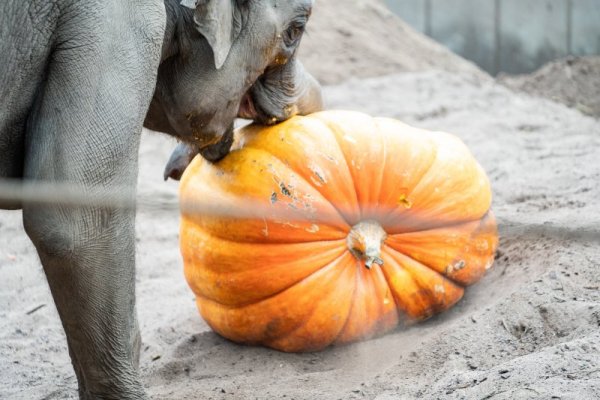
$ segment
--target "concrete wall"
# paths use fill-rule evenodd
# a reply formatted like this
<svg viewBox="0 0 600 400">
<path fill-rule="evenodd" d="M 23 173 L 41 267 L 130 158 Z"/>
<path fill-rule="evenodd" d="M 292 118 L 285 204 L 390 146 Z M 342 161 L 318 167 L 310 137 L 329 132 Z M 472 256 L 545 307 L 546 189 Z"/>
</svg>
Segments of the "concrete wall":
<svg viewBox="0 0 600 400">
<path fill-rule="evenodd" d="M 473 61 L 492 74 L 500 72 L 517 73 L 530 72 L 549 61 L 569 55 L 581 55 L 600 54 L 600 0 L 385 0 L 390 8 L 415 28 L 440 42 L 459 54 Z"/>
</svg>

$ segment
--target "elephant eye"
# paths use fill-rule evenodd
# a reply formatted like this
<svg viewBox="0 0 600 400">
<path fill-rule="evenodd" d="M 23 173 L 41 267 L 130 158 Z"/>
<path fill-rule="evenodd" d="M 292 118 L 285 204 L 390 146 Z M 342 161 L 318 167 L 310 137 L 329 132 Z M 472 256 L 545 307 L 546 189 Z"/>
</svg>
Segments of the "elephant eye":
<svg viewBox="0 0 600 400">
<path fill-rule="evenodd" d="M 284 41 L 286 46 L 290 47 L 294 45 L 300 38 L 304 32 L 305 28 L 305 22 L 293 22 L 286 30 L 284 36 Z"/>
</svg>

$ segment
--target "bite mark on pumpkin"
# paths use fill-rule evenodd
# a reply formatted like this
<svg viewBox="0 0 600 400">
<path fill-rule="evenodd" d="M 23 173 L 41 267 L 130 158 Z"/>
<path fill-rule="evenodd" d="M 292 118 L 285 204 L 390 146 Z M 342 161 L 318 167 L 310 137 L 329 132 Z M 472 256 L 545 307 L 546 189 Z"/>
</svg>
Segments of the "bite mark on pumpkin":
<svg viewBox="0 0 600 400">
<path fill-rule="evenodd" d="M 315 180 L 313 176 L 310 177 L 312 182 L 317 186 L 322 186 L 327 183 L 327 182 L 324 176 L 325 175 L 323 171 L 318 165 L 314 164 L 312 164 L 309 168 L 318 179 L 319 180 Z"/>
<path fill-rule="evenodd" d="M 466 267 L 466 263 L 465 261 L 461 259 L 449 264 L 446 268 L 445 270 L 445 274 L 448 275 L 456 271 L 459 271 Z"/>
<path fill-rule="evenodd" d="M 279 185 L 281 193 L 285 196 L 293 199 L 291 191 L 289 190 L 283 182 L 279 182 Z"/>
<path fill-rule="evenodd" d="M 412 206 L 412 202 L 408 199 L 406 194 L 401 194 L 398 200 L 398 204 L 403 206 L 407 209 L 410 209 Z"/>
<path fill-rule="evenodd" d="M 310 233 L 315 233 L 319 231 L 319 226 L 315 224 L 312 224 L 310 228 L 306 228 L 305 230 Z"/>
</svg>

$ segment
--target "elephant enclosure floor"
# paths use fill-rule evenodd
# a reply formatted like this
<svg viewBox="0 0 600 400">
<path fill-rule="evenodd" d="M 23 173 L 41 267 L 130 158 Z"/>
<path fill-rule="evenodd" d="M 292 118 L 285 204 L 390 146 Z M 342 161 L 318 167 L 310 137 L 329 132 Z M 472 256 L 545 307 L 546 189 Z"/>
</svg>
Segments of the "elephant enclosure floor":
<svg viewBox="0 0 600 400">
<path fill-rule="evenodd" d="M 359 80 L 325 88 L 328 107 L 357 109 L 374 115 L 395 117 L 417 126 L 454 132 L 467 143 L 490 176 L 494 190 L 494 209 L 500 223 L 500 250 L 494 267 L 480 283 L 468 289 L 465 298 L 452 310 L 421 324 L 366 342 L 309 354 L 285 354 L 270 350 L 236 345 L 213 334 L 199 317 L 191 293 L 184 280 L 178 246 L 178 214 L 174 211 L 139 210 L 137 221 L 138 274 L 137 289 L 139 317 L 143 335 L 142 376 L 149 393 L 156 399 L 334 399 L 461 398 L 526 399 L 533 398 L 592 399 L 600 396 L 600 122 L 564 105 L 509 90 L 488 77 L 431 70 Z M 21 227 L 20 212 L 1 211 L 0 218 L 0 399 L 74 399 L 76 383 L 71 369 L 64 336 L 37 257 Z M 157 134 L 145 133 L 140 152 L 139 195 L 175 203 L 177 184 L 162 181 L 162 169 L 175 142 Z"/>
</svg>

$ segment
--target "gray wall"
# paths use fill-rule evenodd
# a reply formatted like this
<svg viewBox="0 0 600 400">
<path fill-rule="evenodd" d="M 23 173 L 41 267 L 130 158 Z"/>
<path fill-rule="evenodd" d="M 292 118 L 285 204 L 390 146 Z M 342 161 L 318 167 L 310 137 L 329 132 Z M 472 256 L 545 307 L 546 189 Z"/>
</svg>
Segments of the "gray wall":
<svg viewBox="0 0 600 400">
<path fill-rule="evenodd" d="M 517 73 L 530 72 L 549 61 L 569 55 L 583 55 L 600 54 L 600 0 L 386 0 L 388 6 L 402 18 L 418 30 L 437 40 L 459 54 L 473 61 L 487 71 L 493 74 L 500 72 Z"/>
</svg>

